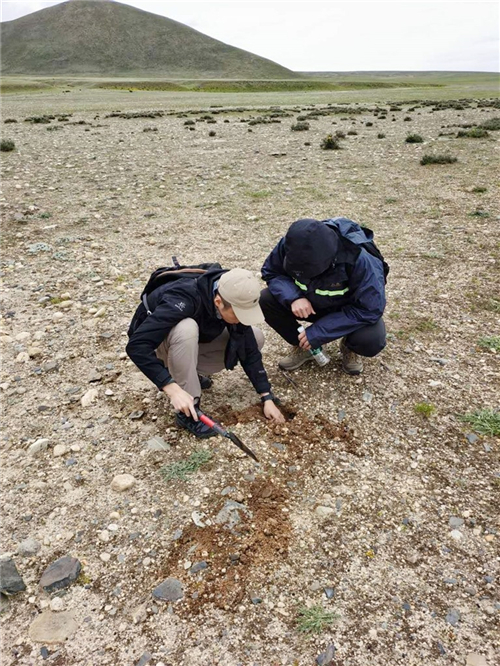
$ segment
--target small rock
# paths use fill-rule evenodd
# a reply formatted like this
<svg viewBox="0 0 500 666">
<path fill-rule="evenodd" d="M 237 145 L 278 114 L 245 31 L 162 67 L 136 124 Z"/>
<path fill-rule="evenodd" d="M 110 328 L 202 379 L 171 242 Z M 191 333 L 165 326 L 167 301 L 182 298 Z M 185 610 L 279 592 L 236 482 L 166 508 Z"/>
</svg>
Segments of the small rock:
<svg viewBox="0 0 500 666">
<path fill-rule="evenodd" d="M 18 572 L 15 564 L 13 560 L 9 558 L 10 559 L 0 560 L 0 592 L 7 595 L 12 595 L 25 590 L 26 586 Z"/>
<path fill-rule="evenodd" d="M 60 368 L 59 367 L 58 363 L 55 361 L 48 361 L 41 365 L 41 367 L 43 372 L 51 372 L 56 371 Z"/>
<path fill-rule="evenodd" d="M 364 391 L 362 396 L 362 400 L 367 404 L 369 404 L 371 403 L 373 398 L 373 394 L 372 393 L 368 391 Z"/>
<path fill-rule="evenodd" d="M 130 474 L 121 474 L 114 477 L 111 483 L 111 489 L 118 492 L 122 492 L 131 488 L 136 484 L 136 479 Z"/>
<path fill-rule="evenodd" d="M 105 563 L 109 562 L 111 558 L 111 555 L 108 553 L 104 552 L 100 554 L 100 559 Z"/>
<path fill-rule="evenodd" d="M 193 574 L 197 573 L 202 570 L 206 569 L 208 565 L 205 561 L 201 561 L 192 565 L 190 569 L 190 573 Z"/>
<path fill-rule="evenodd" d="M 464 537 L 463 533 L 458 530 L 454 530 L 450 532 L 450 535 L 454 540 L 459 541 L 463 539 Z"/>
<path fill-rule="evenodd" d="M 104 307 L 102 307 L 98 309 L 93 316 L 96 318 L 99 318 L 104 316 L 106 312 L 106 308 Z"/>
<path fill-rule="evenodd" d="M 461 618 L 461 616 L 460 612 L 456 609 L 450 609 L 446 616 L 446 620 L 450 625 L 455 626 L 457 625 Z"/>
<path fill-rule="evenodd" d="M 102 375 L 95 369 L 90 372 L 88 379 L 88 383 L 93 383 L 98 382 L 102 380 Z"/>
<path fill-rule="evenodd" d="M 20 352 L 16 357 L 16 362 L 23 363 L 25 363 L 29 361 L 30 357 L 28 352 Z"/>
<path fill-rule="evenodd" d="M 162 601 L 176 601 L 183 598 L 183 587 L 181 582 L 174 578 L 167 578 L 166 580 L 154 589 L 152 593 L 155 598 Z"/>
<path fill-rule="evenodd" d="M 49 441 L 49 439 L 37 439 L 33 444 L 32 443 L 28 449 L 28 454 L 34 456 L 41 452 L 42 451 L 47 449 Z"/>
<path fill-rule="evenodd" d="M 315 513 L 319 519 L 323 520 L 329 517 L 333 514 L 335 510 L 333 508 L 319 505 L 321 506 L 316 507 L 315 512 Z"/>
<path fill-rule="evenodd" d="M 64 610 L 64 603 L 62 598 L 60 597 L 54 597 L 50 602 L 50 609 L 55 612 L 60 612 Z"/>
<path fill-rule="evenodd" d="M 316 659 L 316 664 L 319 666 L 335 666 L 334 660 L 336 649 L 334 644 L 330 644 L 325 652 L 321 653 Z"/>
<path fill-rule="evenodd" d="M 2 614 L 10 609 L 10 602 L 7 596 L 2 593 L 0 595 L 0 614 Z"/>
<path fill-rule="evenodd" d="M 137 420 L 141 419 L 144 415 L 145 412 L 141 410 L 137 410 L 132 412 L 129 414 L 129 419 L 133 420 Z"/>
<path fill-rule="evenodd" d="M 98 534 L 98 538 L 105 543 L 110 541 L 110 536 L 108 530 L 103 530 Z"/>
<path fill-rule="evenodd" d="M 19 342 L 24 342 L 30 339 L 31 335 L 29 332 L 21 332 L 15 336 L 15 340 Z"/>
<path fill-rule="evenodd" d="M 484 656 L 477 653 L 470 653 L 467 655 L 466 666 L 488 666 L 486 659 Z"/>
<path fill-rule="evenodd" d="M 325 587 L 324 590 L 324 592 L 326 596 L 328 599 L 332 599 L 334 597 L 335 593 L 335 589 L 332 587 Z"/>
<path fill-rule="evenodd" d="M 43 573 L 39 585 L 46 591 L 50 592 L 59 589 L 69 587 L 73 582 L 77 580 L 81 570 L 81 564 L 79 560 L 70 556 L 64 556 L 49 565 Z"/>
<path fill-rule="evenodd" d="M 466 435 L 466 438 L 469 443 L 473 444 L 478 440 L 478 436 L 477 435 L 473 433 L 470 433 Z"/>
<path fill-rule="evenodd" d="M 239 510 L 249 517 L 253 515 L 246 506 L 232 500 L 228 500 L 215 518 L 215 522 L 219 524 L 225 524 L 231 530 L 240 520 Z"/>
<path fill-rule="evenodd" d="M 205 522 L 204 524 L 203 520 L 206 516 L 206 514 L 202 512 L 201 512 L 196 511 L 192 512 L 191 517 L 193 521 L 196 526 L 201 528 L 205 527 Z"/>
<path fill-rule="evenodd" d="M 68 450 L 66 446 L 63 444 L 59 444 L 54 447 L 53 452 L 53 457 L 60 457 L 66 454 Z"/>
<path fill-rule="evenodd" d="M 78 626 L 74 618 L 73 612 L 69 611 L 58 613 L 53 613 L 50 611 L 46 611 L 36 617 L 29 628 L 29 636 L 32 641 L 42 643 L 50 644 L 61 643 L 65 641 L 77 630 Z"/>
<path fill-rule="evenodd" d="M 35 555 L 39 552 L 41 548 L 41 544 L 33 538 L 27 538 L 19 543 L 17 549 L 17 553 L 22 557 L 31 557 Z"/>
<path fill-rule="evenodd" d="M 457 528 L 462 526 L 464 524 L 464 520 L 462 518 L 453 516 L 454 517 L 450 517 L 449 522 L 449 526 L 453 528 Z"/>
<path fill-rule="evenodd" d="M 139 660 L 135 666 L 146 666 L 151 660 L 153 658 L 151 654 L 147 652 L 144 652 Z"/>
<path fill-rule="evenodd" d="M 81 400 L 81 404 L 83 408 L 90 406 L 95 401 L 98 396 L 98 390 L 96 389 L 90 389 L 82 396 Z"/>
</svg>

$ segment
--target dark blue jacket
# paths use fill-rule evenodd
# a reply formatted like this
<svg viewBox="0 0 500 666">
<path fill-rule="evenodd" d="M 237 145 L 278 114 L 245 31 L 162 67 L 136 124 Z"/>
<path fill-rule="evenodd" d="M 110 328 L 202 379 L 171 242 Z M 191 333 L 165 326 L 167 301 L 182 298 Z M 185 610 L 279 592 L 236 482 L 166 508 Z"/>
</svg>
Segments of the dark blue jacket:
<svg viewBox="0 0 500 666">
<path fill-rule="evenodd" d="M 290 307 L 292 302 L 300 298 L 308 298 L 317 314 L 313 324 L 307 328 L 307 338 L 313 348 L 347 335 L 367 325 L 374 324 L 381 318 L 386 304 L 384 268 L 381 260 L 372 255 L 359 245 L 371 239 L 371 231 L 368 235 L 358 224 L 346 218 L 333 218 L 323 222 L 339 237 L 337 256 L 333 257 L 331 267 L 316 278 L 302 282 L 289 275 L 284 269 L 285 251 L 285 238 L 282 238 L 267 258 L 262 268 L 262 276 L 274 297 L 284 306 Z"/>
<path fill-rule="evenodd" d="M 210 342 L 219 336 L 227 327 L 229 334 L 229 340 L 225 352 L 225 368 L 231 371 L 239 361 L 258 394 L 270 391 L 270 385 L 252 328 L 241 324 L 228 324 L 218 316 L 214 302 L 214 284 L 226 270 L 214 269 L 197 278 L 181 278 L 162 285 L 150 293 L 147 297 L 151 314 L 147 315 L 145 307 L 142 303 L 136 310 L 128 331 L 129 341 L 126 348 L 127 354 L 142 372 L 160 389 L 170 381 L 171 374 L 154 352 L 177 323 L 186 318 L 192 318 L 199 324 L 199 343 Z"/>
</svg>

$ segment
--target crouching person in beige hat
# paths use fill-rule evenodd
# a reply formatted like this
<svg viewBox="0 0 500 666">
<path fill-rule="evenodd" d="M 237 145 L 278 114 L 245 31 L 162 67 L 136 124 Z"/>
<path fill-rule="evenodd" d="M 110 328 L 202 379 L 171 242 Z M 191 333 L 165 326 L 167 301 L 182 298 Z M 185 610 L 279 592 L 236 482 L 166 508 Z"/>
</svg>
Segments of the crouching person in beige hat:
<svg viewBox="0 0 500 666">
<path fill-rule="evenodd" d="M 218 264 L 206 264 L 195 267 L 179 267 L 172 269 L 160 269 L 153 273 L 142 295 L 142 302 L 136 311 L 128 331 L 129 339 L 126 350 L 133 362 L 160 390 L 167 394 L 176 412 L 177 425 L 188 430 L 201 439 L 212 436 L 216 433 L 197 419 L 196 409 L 199 405 L 202 388 L 209 388 L 212 383 L 209 376 L 224 369 L 233 370 L 239 361 L 261 400 L 266 418 L 280 422 L 284 421 L 283 415 L 276 406 L 260 351 L 264 343 L 263 333 L 255 326 L 265 320 L 259 304 L 260 282 L 251 272 L 240 268 L 225 270 Z"/>
</svg>

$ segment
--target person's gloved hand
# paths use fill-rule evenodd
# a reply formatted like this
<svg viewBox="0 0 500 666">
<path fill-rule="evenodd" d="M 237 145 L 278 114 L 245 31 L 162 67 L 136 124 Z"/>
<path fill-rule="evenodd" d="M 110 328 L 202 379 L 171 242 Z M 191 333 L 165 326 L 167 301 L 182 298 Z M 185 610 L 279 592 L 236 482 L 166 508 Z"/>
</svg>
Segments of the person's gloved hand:
<svg viewBox="0 0 500 666">
<path fill-rule="evenodd" d="M 300 319 L 305 319 L 312 314 L 316 314 L 310 302 L 307 298 L 301 298 L 296 300 L 291 303 L 291 309 L 294 316 Z"/>
</svg>

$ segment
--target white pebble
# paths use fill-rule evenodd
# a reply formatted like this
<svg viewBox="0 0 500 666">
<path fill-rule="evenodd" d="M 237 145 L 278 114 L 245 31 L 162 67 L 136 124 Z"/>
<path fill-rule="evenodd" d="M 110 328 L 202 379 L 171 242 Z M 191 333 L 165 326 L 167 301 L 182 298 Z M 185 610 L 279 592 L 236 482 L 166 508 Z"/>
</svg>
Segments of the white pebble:
<svg viewBox="0 0 500 666">
<path fill-rule="evenodd" d="M 111 557 L 112 556 L 108 553 L 104 552 L 100 554 L 100 558 L 103 562 L 108 563 Z"/>
</svg>

